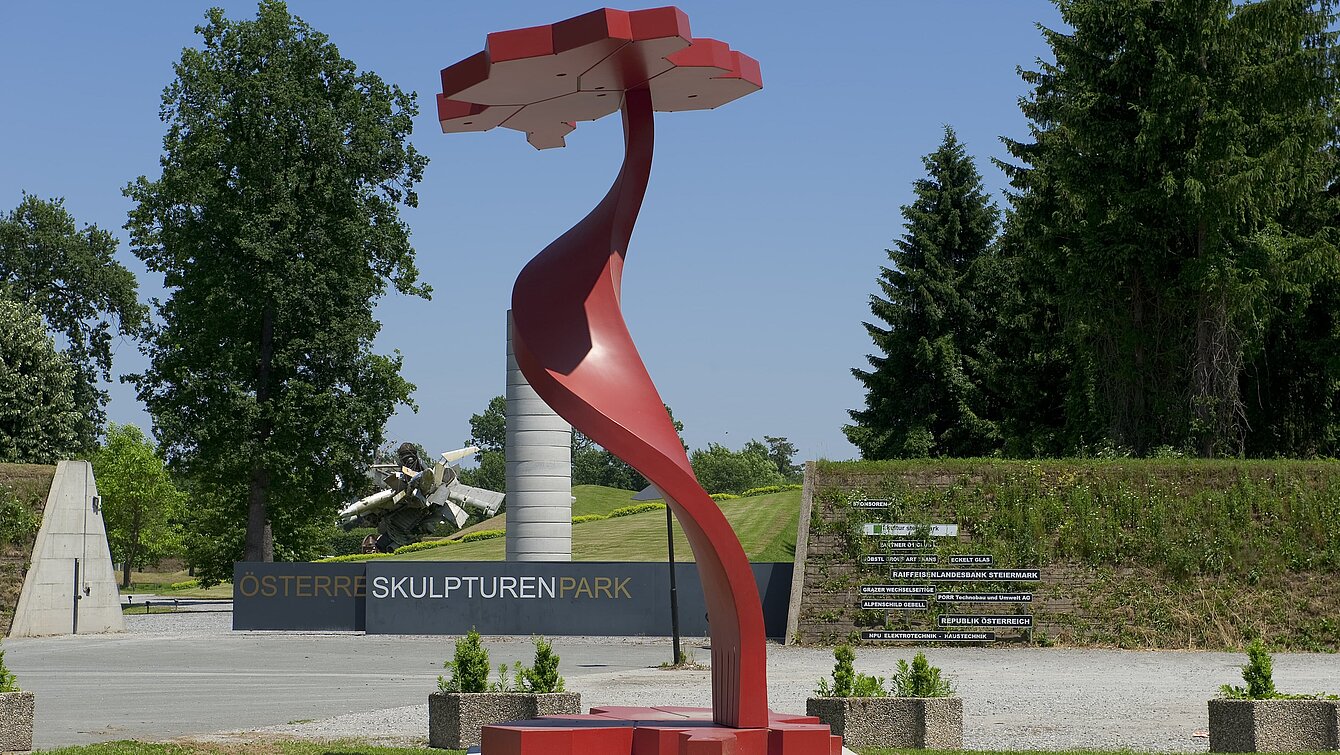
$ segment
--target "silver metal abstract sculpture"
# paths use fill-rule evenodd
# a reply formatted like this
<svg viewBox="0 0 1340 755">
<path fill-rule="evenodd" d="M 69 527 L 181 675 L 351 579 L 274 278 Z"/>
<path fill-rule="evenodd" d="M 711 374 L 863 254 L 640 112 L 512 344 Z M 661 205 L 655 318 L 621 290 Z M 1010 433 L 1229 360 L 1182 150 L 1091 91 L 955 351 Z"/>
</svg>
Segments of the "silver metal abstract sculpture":
<svg viewBox="0 0 1340 755">
<path fill-rule="evenodd" d="M 464 526 L 470 515 L 462 507 L 474 508 L 487 518 L 496 515 L 504 500 L 504 494 L 463 484 L 459 480 L 459 469 L 452 463 L 478 452 L 478 447 L 469 447 L 441 454 L 441 460 L 429 467 L 422 461 L 412 443 L 403 443 L 397 450 L 397 464 L 372 464 L 371 472 L 380 490 L 349 505 L 339 512 L 340 523 L 346 531 L 359 527 L 376 527 L 379 533 L 364 540 L 364 552 L 392 552 L 397 548 L 417 542 L 422 536 L 436 531 L 444 523 L 459 529 Z"/>
</svg>

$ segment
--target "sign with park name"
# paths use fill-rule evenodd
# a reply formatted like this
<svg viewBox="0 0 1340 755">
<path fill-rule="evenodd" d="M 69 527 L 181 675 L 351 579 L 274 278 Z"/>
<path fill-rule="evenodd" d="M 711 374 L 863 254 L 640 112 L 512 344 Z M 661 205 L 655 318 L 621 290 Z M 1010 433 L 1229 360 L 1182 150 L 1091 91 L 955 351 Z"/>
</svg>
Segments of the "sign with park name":
<svg viewBox="0 0 1340 755">
<path fill-rule="evenodd" d="M 933 585 L 909 585 L 875 584 L 873 585 L 861 585 L 860 592 L 864 595 L 876 594 L 907 595 L 933 595 L 937 592 Z"/>
<path fill-rule="evenodd" d="M 868 630 L 861 633 L 862 640 L 869 641 L 935 642 L 954 642 L 958 641 L 995 642 L 995 633 L 987 631 L 958 631 L 954 632 L 934 631 L 908 631 Z"/>
<path fill-rule="evenodd" d="M 896 539 L 881 540 L 880 545 L 882 549 L 887 551 L 906 550 L 920 550 L 929 547 L 930 543 L 924 540 Z"/>
<path fill-rule="evenodd" d="M 992 555 L 982 554 L 959 554 L 957 555 L 948 555 L 947 560 L 948 564 L 952 566 L 962 565 L 973 566 L 994 566 L 994 560 Z"/>
<path fill-rule="evenodd" d="M 1036 581 L 1040 578 L 1039 569 L 893 569 L 888 573 L 891 579 L 943 581 Z"/>
<path fill-rule="evenodd" d="M 865 536 L 905 537 L 914 536 L 928 530 L 930 537 L 958 537 L 959 528 L 957 524 L 944 524 L 922 525 L 907 523 L 866 523 L 863 528 Z"/>
<path fill-rule="evenodd" d="M 891 501 L 886 499 L 858 499 L 850 502 L 853 508 L 862 509 L 888 509 L 891 505 Z"/>
<path fill-rule="evenodd" d="M 1033 593 L 982 593 L 960 592 L 937 592 L 935 598 L 937 602 L 950 603 L 1031 603 L 1033 599 Z"/>
<path fill-rule="evenodd" d="M 930 601 L 924 600 L 877 599 L 862 599 L 861 604 L 862 610 L 928 610 Z"/>
<path fill-rule="evenodd" d="M 1034 618 L 1030 615 L 1010 615 L 1006 614 L 984 615 L 963 615 L 943 614 L 938 617 L 937 624 L 941 627 L 995 627 L 1032 628 Z"/>
</svg>

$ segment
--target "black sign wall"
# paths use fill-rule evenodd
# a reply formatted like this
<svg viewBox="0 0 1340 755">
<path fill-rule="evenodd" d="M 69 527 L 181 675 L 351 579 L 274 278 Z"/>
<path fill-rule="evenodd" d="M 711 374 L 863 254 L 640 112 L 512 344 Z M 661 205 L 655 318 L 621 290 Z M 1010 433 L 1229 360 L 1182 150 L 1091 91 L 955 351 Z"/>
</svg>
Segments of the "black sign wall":
<svg viewBox="0 0 1340 755">
<path fill-rule="evenodd" d="M 660 636 L 670 634 L 668 565 L 656 563 L 546 562 L 432 562 L 377 560 L 352 564 L 240 563 L 234 567 L 234 630 L 364 630 L 370 634 L 462 634 L 473 628 L 490 635 L 550 635 Z M 790 563 L 752 564 L 763 605 L 766 631 L 771 638 L 784 636 L 793 567 Z M 707 635 L 706 608 L 695 564 L 676 564 L 680 626 L 685 635 Z"/>
</svg>

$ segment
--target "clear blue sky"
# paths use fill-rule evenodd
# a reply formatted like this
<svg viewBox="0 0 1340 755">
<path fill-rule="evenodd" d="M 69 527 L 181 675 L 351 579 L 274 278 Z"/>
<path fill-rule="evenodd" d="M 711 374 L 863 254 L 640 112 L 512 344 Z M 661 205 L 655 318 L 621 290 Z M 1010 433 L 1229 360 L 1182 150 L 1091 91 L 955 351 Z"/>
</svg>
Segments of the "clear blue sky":
<svg viewBox="0 0 1340 755">
<path fill-rule="evenodd" d="M 1005 156 L 998 137 L 1027 135 L 1016 101 L 1027 91 L 1015 70 L 1049 54 L 1034 23 L 1059 24 L 1055 8 L 1043 0 L 874 0 L 859 2 L 683 0 L 695 34 L 722 40 L 761 61 L 765 89 L 716 111 L 659 114 L 651 184 L 630 248 L 622 299 L 628 323 L 663 396 L 683 422 L 691 448 L 718 441 L 734 448 L 763 434 L 789 436 L 805 459 L 855 457 L 840 428 L 864 397 L 850 371 L 872 348 L 862 326 L 885 250 L 902 229 L 899 211 L 947 123 L 964 139 L 998 202 L 1006 180 L 987 158 Z M 504 390 L 504 315 L 520 265 L 597 203 L 617 169 L 622 140 L 617 117 L 579 125 L 564 149 L 537 152 L 515 131 L 443 135 L 433 119 L 439 69 L 481 49 L 487 32 L 556 21 L 599 7 L 588 0 L 488 0 L 384 3 L 292 0 L 289 8 L 328 36 L 357 65 L 420 95 L 413 142 L 431 160 L 420 188 L 420 208 L 405 211 L 424 278 L 436 288 L 432 302 L 390 295 L 380 304 L 379 350 L 401 349 L 420 411 L 402 411 L 389 422 L 389 437 L 447 450 L 468 438 L 468 417 Z M 15 208 L 23 190 L 44 198 L 62 196 L 77 219 L 115 232 L 124 242 L 118 258 L 140 277 L 141 299 L 162 296 L 161 285 L 124 246 L 128 203 L 119 190 L 141 173 L 156 177 L 164 127 L 157 117 L 160 97 L 182 48 L 199 44 L 193 32 L 209 3 L 145 0 L 138 2 L 1 2 L 0 10 L 0 209 Z M 112 385 L 111 420 L 150 427 L 150 420 L 128 386 Z M 136 372 L 145 364 L 131 342 L 117 343 L 116 373 Z M 255 2 L 222 2 L 231 17 L 254 17 Z"/>
</svg>

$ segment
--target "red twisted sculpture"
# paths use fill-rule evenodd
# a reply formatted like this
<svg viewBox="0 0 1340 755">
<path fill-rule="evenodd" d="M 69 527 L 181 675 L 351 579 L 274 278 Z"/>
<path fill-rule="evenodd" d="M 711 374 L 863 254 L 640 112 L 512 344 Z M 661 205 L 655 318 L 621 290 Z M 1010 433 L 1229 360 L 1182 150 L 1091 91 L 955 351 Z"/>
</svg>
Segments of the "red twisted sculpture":
<svg viewBox="0 0 1340 755">
<path fill-rule="evenodd" d="M 489 34 L 486 51 L 443 70 L 438 110 L 444 132 L 479 131 L 499 126 L 524 131 L 536 148 L 559 147 L 575 123 L 622 110 L 626 157 L 609 193 L 585 218 L 532 259 L 520 273 L 513 291 L 513 343 L 519 367 L 538 394 L 563 418 L 654 482 L 685 531 L 697 562 L 708 607 L 712 644 L 713 722 L 762 734 L 738 752 L 751 752 L 777 735 L 776 753 L 830 753 L 827 727 L 770 714 L 767 703 L 765 634 L 761 604 L 748 558 L 721 510 L 697 482 L 674 426 L 629 334 L 621 312 L 621 280 L 630 236 L 647 187 L 653 151 L 653 110 L 709 109 L 761 88 L 758 63 L 715 40 L 691 38 L 686 15 L 674 7 L 628 12 L 604 9 L 549 26 Z M 686 720 L 687 712 L 621 711 L 628 720 L 664 716 Z M 686 737 L 726 743 L 701 731 Z M 617 708 L 592 714 L 620 717 Z M 533 738 L 548 736 L 545 731 L 527 730 Z"/>
</svg>

